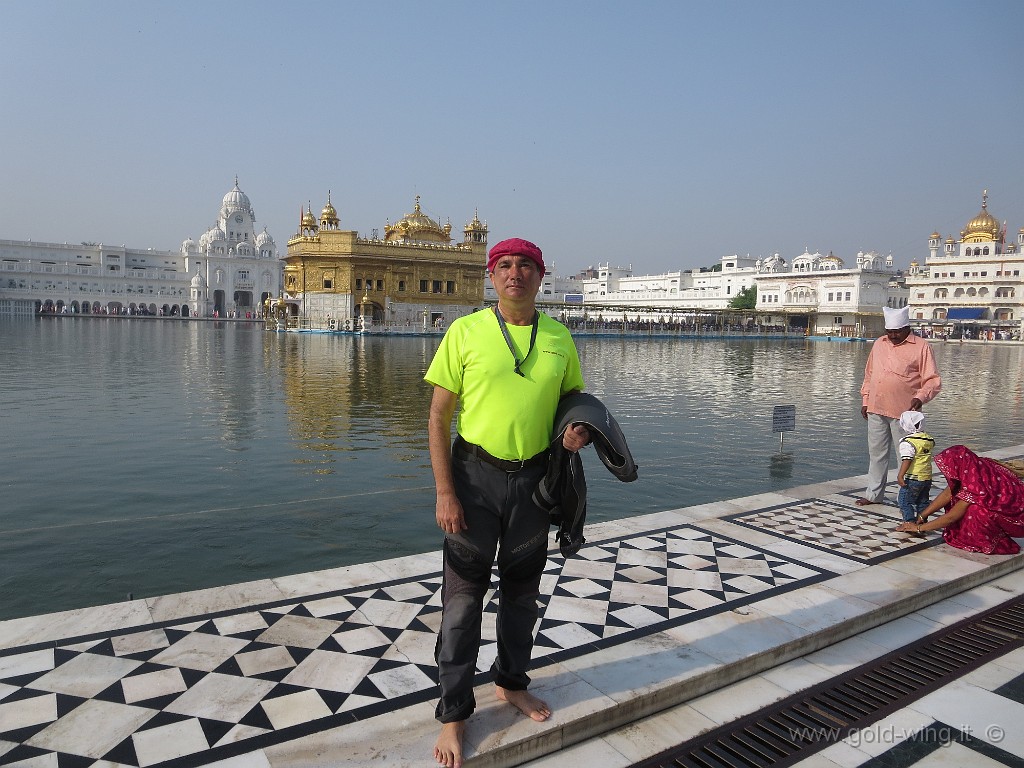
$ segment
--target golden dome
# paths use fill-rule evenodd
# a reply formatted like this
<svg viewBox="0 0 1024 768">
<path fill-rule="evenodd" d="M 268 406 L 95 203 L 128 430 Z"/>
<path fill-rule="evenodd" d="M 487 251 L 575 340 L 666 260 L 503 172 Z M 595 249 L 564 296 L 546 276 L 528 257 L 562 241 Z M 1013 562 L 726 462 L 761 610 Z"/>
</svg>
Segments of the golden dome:
<svg viewBox="0 0 1024 768">
<path fill-rule="evenodd" d="M 478 210 L 475 210 L 473 220 L 464 227 L 464 232 L 468 233 L 473 232 L 487 232 L 488 230 L 487 225 L 480 221 L 478 215 Z"/>
<path fill-rule="evenodd" d="M 450 235 L 451 227 L 450 223 L 443 227 L 434 220 L 422 212 L 419 201 L 421 196 L 417 195 L 413 212 L 407 214 L 395 224 L 385 226 L 385 241 L 403 241 L 407 240 L 433 242 L 449 244 L 451 240 Z"/>
<path fill-rule="evenodd" d="M 930 235 L 929 239 L 932 240 L 937 240 L 941 239 L 941 235 L 939 232 L 935 231 Z"/>
<path fill-rule="evenodd" d="M 317 228 L 317 222 L 311 211 L 311 207 L 307 207 L 307 208 L 301 219 L 301 228 L 305 228 L 309 227 L 313 228 Z"/>
<path fill-rule="evenodd" d="M 328 200 L 321 213 L 321 219 L 333 222 L 337 222 L 338 217 L 337 212 L 331 202 L 330 191 L 328 192 Z"/>
<path fill-rule="evenodd" d="M 987 210 L 987 189 L 983 194 L 982 210 L 967 225 L 965 229 L 961 231 L 962 242 L 992 242 L 999 238 L 1001 228 L 998 221 Z"/>
</svg>

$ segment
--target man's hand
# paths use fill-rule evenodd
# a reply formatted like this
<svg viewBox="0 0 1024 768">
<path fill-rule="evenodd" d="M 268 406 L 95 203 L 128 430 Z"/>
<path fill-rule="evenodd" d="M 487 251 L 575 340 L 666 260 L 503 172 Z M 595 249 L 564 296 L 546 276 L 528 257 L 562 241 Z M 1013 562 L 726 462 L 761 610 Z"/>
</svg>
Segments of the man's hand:
<svg viewBox="0 0 1024 768">
<path fill-rule="evenodd" d="M 863 418 L 867 421 L 868 415 L 868 408 L 865 404 L 861 409 L 861 413 Z"/>
<path fill-rule="evenodd" d="M 590 441 L 590 434 L 586 427 L 581 424 L 578 424 L 567 427 L 563 434 L 563 447 L 567 450 L 574 453 L 586 446 Z"/>
<path fill-rule="evenodd" d="M 917 398 L 912 398 L 910 406 L 910 410 L 917 411 L 921 410 L 923 404 L 921 400 Z"/>
<path fill-rule="evenodd" d="M 439 492 L 437 496 L 436 509 L 436 520 L 441 530 L 448 534 L 460 533 L 468 528 L 465 522 L 463 509 L 455 493 L 447 493 Z"/>
</svg>

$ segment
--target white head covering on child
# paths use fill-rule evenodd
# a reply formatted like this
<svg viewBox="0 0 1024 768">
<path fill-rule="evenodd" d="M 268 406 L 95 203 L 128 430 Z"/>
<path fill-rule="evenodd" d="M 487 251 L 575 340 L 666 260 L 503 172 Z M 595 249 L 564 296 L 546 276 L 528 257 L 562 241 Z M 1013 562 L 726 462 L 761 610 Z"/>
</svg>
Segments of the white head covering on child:
<svg viewBox="0 0 1024 768">
<path fill-rule="evenodd" d="M 902 431 L 906 434 L 913 434 L 921 430 L 924 419 L 924 414 L 919 411 L 908 410 L 902 413 L 899 421 Z"/>
</svg>

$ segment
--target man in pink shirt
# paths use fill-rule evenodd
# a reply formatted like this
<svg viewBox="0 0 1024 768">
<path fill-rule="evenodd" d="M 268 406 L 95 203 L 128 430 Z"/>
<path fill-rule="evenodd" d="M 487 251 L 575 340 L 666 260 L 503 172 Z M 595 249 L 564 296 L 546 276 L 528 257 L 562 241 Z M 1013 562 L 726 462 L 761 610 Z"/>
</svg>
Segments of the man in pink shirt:
<svg viewBox="0 0 1024 768">
<path fill-rule="evenodd" d="M 928 342 L 913 334 L 910 327 L 909 308 L 893 309 L 886 307 L 884 313 L 886 334 L 874 342 L 866 364 L 862 388 L 862 415 L 867 421 L 869 460 L 868 480 L 865 496 L 855 502 L 860 505 L 883 503 L 891 456 L 902 436 L 899 423 L 900 415 L 907 410 L 919 410 L 940 392 L 941 380 Z"/>
</svg>

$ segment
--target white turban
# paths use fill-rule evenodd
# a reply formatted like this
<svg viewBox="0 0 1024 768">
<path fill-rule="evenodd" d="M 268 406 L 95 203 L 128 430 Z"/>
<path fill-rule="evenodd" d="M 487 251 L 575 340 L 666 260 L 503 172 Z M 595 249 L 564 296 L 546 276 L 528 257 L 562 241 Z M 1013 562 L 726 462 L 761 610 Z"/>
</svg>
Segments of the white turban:
<svg viewBox="0 0 1024 768">
<path fill-rule="evenodd" d="M 883 311 L 886 330 L 898 330 L 910 326 L 910 308 L 907 306 L 900 309 L 895 309 L 884 306 Z"/>
</svg>

